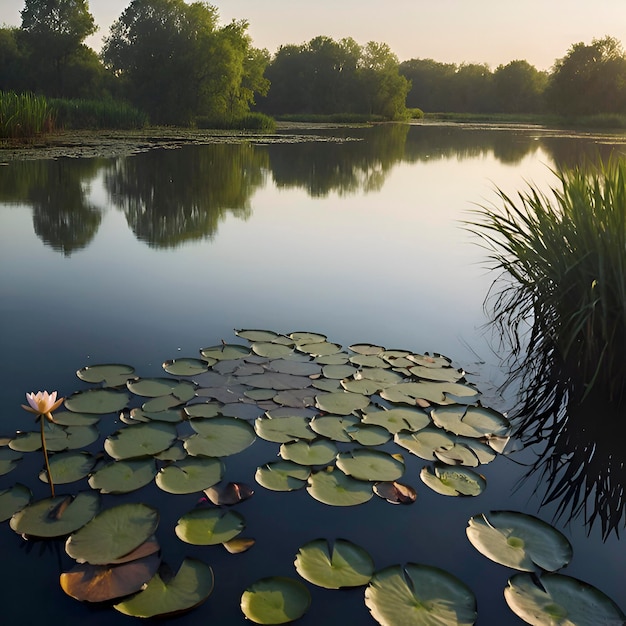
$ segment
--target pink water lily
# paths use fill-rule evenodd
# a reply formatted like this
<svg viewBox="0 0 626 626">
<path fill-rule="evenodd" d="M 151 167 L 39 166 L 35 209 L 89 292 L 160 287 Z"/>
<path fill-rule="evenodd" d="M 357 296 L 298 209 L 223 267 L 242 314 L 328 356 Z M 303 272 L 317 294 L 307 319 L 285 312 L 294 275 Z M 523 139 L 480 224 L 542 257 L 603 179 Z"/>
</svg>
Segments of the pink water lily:
<svg viewBox="0 0 626 626">
<path fill-rule="evenodd" d="M 49 420 L 53 422 L 52 412 L 56 410 L 62 403 L 64 399 L 63 397 L 57 400 L 57 392 L 55 391 L 49 394 L 47 391 L 40 391 L 36 393 L 27 393 L 26 396 L 29 406 L 22 405 L 22 408 L 34 414 L 44 416 Z"/>
<path fill-rule="evenodd" d="M 36 393 L 32 392 L 25 395 L 29 405 L 20 405 L 26 410 L 37 415 L 39 417 L 44 417 L 51 422 L 55 422 L 51 413 L 58 408 L 62 403 L 64 398 L 57 399 L 57 392 L 55 391 L 49 394 L 47 391 L 40 391 Z M 55 497 L 55 492 L 52 474 L 50 468 L 45 438 L 44 425 L 44 419 L 40 419 L 41 429 L 41 442 L 46 468 L 47 475 L 52 497 Z"/>
</svg>

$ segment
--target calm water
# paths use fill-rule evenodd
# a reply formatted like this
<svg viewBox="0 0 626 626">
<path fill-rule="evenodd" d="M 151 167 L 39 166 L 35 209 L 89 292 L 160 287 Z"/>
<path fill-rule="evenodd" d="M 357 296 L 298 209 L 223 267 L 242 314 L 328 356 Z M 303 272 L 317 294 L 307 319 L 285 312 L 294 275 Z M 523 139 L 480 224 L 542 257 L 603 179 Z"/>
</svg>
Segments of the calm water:
<svg viewBox="0 0 626 626">
<path fill-rule="evenodd" d="M 304 141 L 220 144 L 154 151 L 116 159 L 66 159 L 8 163 L 0 168 L 0 263 L 3 435 L 35 426 L 20 406 L 27 390 L 58 389 L 63 396 L 85 387 L 73 373 L 83 365 L 113 362 L 133 364 L 140 376 L 159 376 L 164 359 L 197 355 L 200 348 L 235 339 L 233 328 L 265 328 L 284 333 L 305 330 L 319 332 L 344 346 L 366 341 L 387 347 L 446 354 L 471 374 L 489 402 L 504 412 L 512 401 L 495 393 L 504 376 L 485 330 L 484 299 L 495 276 L 486 267 L 485 252 L 463 225 L 477 205 L 496 201 L 494 186 L 513 194 L 529 181 L 546 188 L 555 182 L 550 169 L 626 149 L 626 138 L 557 133 L 538 129 L 398 125 L 356 130 L 322 131 Z M 319 536 L 348 538 L 369 550 L 378 568 L 411 561 L 443 567 L 469 584 L 478 598 L 479 625 L 522 624 L 505 605 L 502 592 L 511 571 L 482 557 L 468 543 L 464 532 L 469 516 L 492 509 L 516 509 L 550 520 L 555 507 L 539 508 L 532 480 L 517 490 L 512 489 L 524 468 L 504 457 L 481 469 L 488 481 L 488 490 L 477 499 L 446 498 L 429 492 L 417 476 L 424 462 L 411 458 L 404 479 L 419 490 L 416 505 L 394 508 L 379 499 L 347 510 L 326 507 L 302 493 L 270 493 L 257 486 L 257 496 L 240 508 L 258 545 L 245 554 L 230 556 L 220 546 L 196 548 L 165 537 L 179 516 L 193 506 L 198 497 L 181 498 L 179 508 L 163 513 L 164 557 L 176 569 L 185 555 L 197 555 L 215 568 L 216 590 L 205 605 L 174 623 L 244 624 L 238 605 L 242 590 L 259 577 L 278 575 L 297 576 L 291 563 L 300 545 Z M 28 624 L 43 616 L 74 624 L 123 624 L 131 620 L 109 609 L 89 609 L 65 595 L 58 586 L 58 574 L 69 566 L 69 557 L 45 544 L 26 544 L 3 523 L 0 532 L 5 568 L 2 578 L 3 624 Z M 574 560 L 564 572 L 597 586 L 625 609 L 624 544 L 576 522 L 562 528 L 574 546 Z M 362 590 L 339 592 L 312 589 L 313 605 L 300 624 L 374 624 L 362 601 Z M 252 483 L 255 465 L 274 459 L 275 448 L 257 441 L 253 449 L 228 461 L 230 479 Z M 19 480 L 14 472 L 0 477 L 0 490 Z M 514 459 L 526 462 L 532 458 L 527 450 Z M 35 496 L 46 497 L 42 484 Z"/>
</svg>

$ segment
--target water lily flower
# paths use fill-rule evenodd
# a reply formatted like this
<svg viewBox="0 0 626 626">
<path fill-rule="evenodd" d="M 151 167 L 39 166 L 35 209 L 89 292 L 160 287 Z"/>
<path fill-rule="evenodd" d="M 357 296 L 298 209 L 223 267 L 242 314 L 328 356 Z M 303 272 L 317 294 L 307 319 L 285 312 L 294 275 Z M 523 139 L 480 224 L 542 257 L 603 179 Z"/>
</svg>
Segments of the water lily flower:
<svg viewBox="0 0 626 626">
<path fill-rule="evenodd" d="M 55 422 L 51 413 L 60 406 L 64 398 L 57 399 L 57 392 L 55 391 L 49 394 L 47 391 L 40 391 L 36 393 L 32 392 L 25 395 L 29 405 L 20 405 L 26 410 L 37 415 L 39 417 L 44 417 L 51 422 Z M 53 480 L 50 468 L 45 438 L 44 427 L 44 420 L 41 418 L 41 443 L 45 461 L 47 475 L 52 497 L 56 496 L 55 495 Z"/>
<path fill-rule="evenodd" d="M 47 391 L 40 391 L 36 393 L 27 393 L 26 396 L 29 406 L 22 405 L 22 408 L 37 415 L 44 416 L 53 423 L 54 421 L 52 412 L 58 408 L 62 403 L 64 399 L 63 397 L 57 400 L 57 392 L 55 391 L 49 394 Z"/>
</svg>

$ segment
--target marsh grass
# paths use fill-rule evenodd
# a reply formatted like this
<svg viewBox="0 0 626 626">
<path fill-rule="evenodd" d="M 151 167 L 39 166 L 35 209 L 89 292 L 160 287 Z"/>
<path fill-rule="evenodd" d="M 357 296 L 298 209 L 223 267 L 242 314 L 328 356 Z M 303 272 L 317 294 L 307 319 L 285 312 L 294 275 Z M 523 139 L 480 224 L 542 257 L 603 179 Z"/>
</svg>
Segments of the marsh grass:
<svg viewBox="0 0 626 626">
<path fill-rule="evenodd" d="M 488 250 L 491 268 L 502 271 L 486 300 L 494 322 L 508 338 L 513 356 L 524 350 L 530 359 L 549 360 L 564 372 L 569 381 L 570 401 L 581 401 L 591 394 L 621 406 L 626 385 L 626 176 L 626 160 L 613 160 L 603 164 L 555 172 L 558 183 L 545 194 L 532 185 L 514 198 L 497 189 L 498 203 L 478 209 L 477 219 L 467 226 L 480 236 Z"/>
<path fill-rule="evenodd" d="M 70 130 L 89 129 L 139 129 L 147 125 L 148 119 L 145 113 L 126 103 L 113 100 L 55 99 L 49 101 L 55 112 L 56 122 L 58 127 Z"/>
<path fill-rule="evenodd" d="M 264 114 L 256 112 L 252 112 L 238 117 L 222 117 L 222 118 L 202 116 L 198 117 L 195 122 L 196 127 L 202 129 L 227 130 L 245 130 L 265 132 L 274 132 L 276 128 L 276 123 L 273 118 Z"/>
<path fill-rule="evenodd" d="M 54 115 L 51 107 L 45 98 L 31 93 L 0 92 L 0 139 L 24 139 L 34 137 L 50 131 L 54 124 Z"/>
</svg>

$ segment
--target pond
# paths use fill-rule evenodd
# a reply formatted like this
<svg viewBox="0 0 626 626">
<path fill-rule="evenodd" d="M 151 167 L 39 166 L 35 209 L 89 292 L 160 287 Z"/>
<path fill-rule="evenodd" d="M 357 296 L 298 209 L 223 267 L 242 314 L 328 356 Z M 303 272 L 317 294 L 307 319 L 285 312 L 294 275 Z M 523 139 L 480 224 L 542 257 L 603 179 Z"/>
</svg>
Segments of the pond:
<svg viewBox="0 0 626 626">
<path fill-rule="evenodd" d="M 516 400 L 497 391 L 506 378 L 483 304 L 495 276 L 488 269 L 486 252 L 464 225 L 479 205 L 496 201 L 495 186 L 513 195 L 529 181 L 546 188 L 556 182 L 550 170 L 626 150 L 626 137 L 552 131 L 538 126 L 400 125 L 283 132 L 271 138 L 222 140 L 218 143 L 141 151 L 130 156 L 9 161 L 0 168 L 0 286 L 1 290 L 3 445 L 19 430 L 37 430 L 33 416 L 20 409 L 26 392 L 46 389 L 67 396 L 91 386 L 75 376 L 78 369 L 104 363 L 129 364 L 140 377 L 164 377 L 163 361 L 198 356 L 201 348 L 244 342 L 234 329 L 265 329 L 287 335 L 294 332 L 320 333 L 344 347 L 364 343 L 412 352 L 446 355 L 482 393 L 481 403 L 506 413 Z M 396 507 L 377 497 L 357 506 L 330 507 L 301 490 L 286 493 L 267 490 L 255 481 L 256 467 L 278 459 L 278 445 L 258 438 L 250 448 L 226 458 L 224 480 L 247 483 L 255 496 L 233 508 L 245 518 L 245 536 L 257 540 L 249 551 L 231 555 L 220 545 L 196 546 L 181 542 L 173 532 L 178 519 L 197 504 L 202 492 L 169 498 L 152 483 L 124 496 L 103 496 L 103 507 L 120 502 L 161 502 L 158 536 L 164 559 L 175 571 L 186 556 L 199 558 L 213 568 L 216 588 L 206 602 L 174 623 L 245 624 L 239 605 L 242 592 L 256 580 L 271 576 L 299 577 L 292 564 L 301 545 L 318 538 L 345 538 L 368 550 L 377 569 L 410 562 L 440 567 L 470 586 L 478 601 L 478 624 L 523 624 L 506 605 L 502 592 L 513 571 L 484 557 L 469 544 L 465 530 L 472 515 L 502 509 L 526 512 L 551 523 L 559 502 L 539 507 L 546 488 L 534 479 L 518 482 L 536 456 L 528 448 L 479 467 L 488 487 L 477 497 L 445 497 L 430 490 L 418 477 L 425 461 L 402 449 L 406 467 L 402 481 L 417 489 L 416 503 Z M 54 615 L 65 623 L 101 625 L 130 623 L 130 619 L 107 606 L 82 604 L 66 595 L 59 586 L 59 575 L 73 566 L 60 541 L 25 541 L 4 522 L 0 527 L 4 569 L 1 580 L 5 624 L 27 624 Z M 605 539 L 599 529 L 565 517 L 554 523 L 572 543 L 574 557 L 563 573 L 594 585 L 626 610 L 623 576 L 625 548 L 613 532 Z M 299 625 L 374 624 L 359 589 L 332 591 L 307 584 L 313 603 Z M 0 477 L 0 491 L 19 481 L 28 485 L 35 499 L 48 497 L 48 486 L 35 477 L 42 468 L 41 452 L 26 454 L 18 468 Z M 123 425 L 115 412 L 100 419 L 100 442 Z M 86 478 L 60 491 L 89 489 Z M 383 449 L 399 452 L 390 442 Z"/>
</svg>

